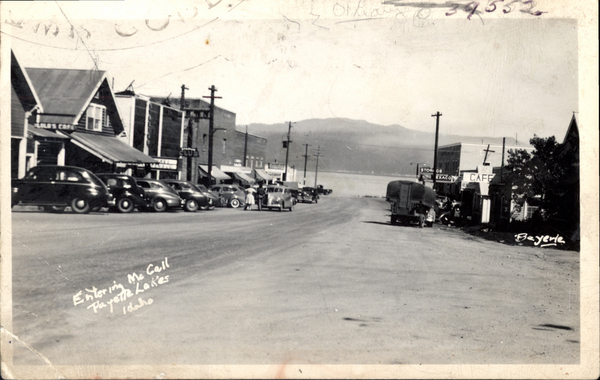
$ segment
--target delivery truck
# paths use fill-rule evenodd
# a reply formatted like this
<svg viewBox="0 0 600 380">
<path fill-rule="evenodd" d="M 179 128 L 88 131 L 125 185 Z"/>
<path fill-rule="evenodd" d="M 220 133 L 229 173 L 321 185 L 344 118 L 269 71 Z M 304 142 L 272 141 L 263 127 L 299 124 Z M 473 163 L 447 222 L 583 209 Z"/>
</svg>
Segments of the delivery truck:
<svg viewBox="0 0 600 380">
<path fill-rule="evenodd" d="M 420 227 L 428 226 L 431 227 L 435 221 L 435 214 L 436 194 L 434 190 L 417 182 L 398 180 L 389 183 L 387 187 L 386 200 L 390 203 L 391 211 L 391 224 L 395 225 L 399 224 L 404 225 L 408 225 L 411 223 L 418 223 Z"/>
</svg>

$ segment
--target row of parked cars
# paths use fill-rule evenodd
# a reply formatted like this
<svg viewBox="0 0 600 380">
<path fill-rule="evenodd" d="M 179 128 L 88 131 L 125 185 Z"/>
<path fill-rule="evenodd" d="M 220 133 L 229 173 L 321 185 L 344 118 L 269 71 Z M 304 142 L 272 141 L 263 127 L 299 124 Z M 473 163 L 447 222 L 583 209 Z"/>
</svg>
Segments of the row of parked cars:
<svg viewBox="0 0 600 380">
<path fill-rule="evenodd" d="M 71 166 L 41 165 L 30 169 L 25 177 L 12 181 L 12 206 L 19 204 L 42 206 L 46 211 L 61 212 L 68 206 L 76 213 L 86 213 L 107 207 L 112 211 L 128 213 L 134 210 L 162 212 L 172 208 L 181 208 L 189 212 L 213 209 L 217 206 L 241 207 L 245 205 L 245 191 L 237 185 L 213 185 L 208 189 L 202 185 L 180 180 L 171 179 L 157 180 L 145 178 L 134 178 L 126 174 L 104 173 L 95 174 L 85 169 Z M 266 191 L 268 195 L 264 200 L 265 207 L 291 210 L 298 201 L 317 202 L 319 192 L 308 189 L 295 192 L 284 186 L 267 186 Z"/>
</svg>

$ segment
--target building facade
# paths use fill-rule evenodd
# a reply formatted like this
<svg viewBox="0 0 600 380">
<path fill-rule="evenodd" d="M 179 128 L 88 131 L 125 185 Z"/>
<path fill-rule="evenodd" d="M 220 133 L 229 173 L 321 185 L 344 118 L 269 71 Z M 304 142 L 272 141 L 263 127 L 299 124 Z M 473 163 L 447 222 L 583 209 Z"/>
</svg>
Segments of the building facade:
<svg viewBox="0 0 600 380">
<path fill-rule="evenodd" d="M 236 167 L 240 165 L 246 168 L 262 168 L 266 162 L 266 151 L 267 139 L 256 135 L 246 133 L 236 129 L 236 114 L 220 107 L 214 106 L 212 165 L 211 172 L 212 176 L 211 183 L 219 183 L 230 180 L 223 177 L 221 167 Z M 203 183 L 208 184 L 207 174 L 210 137 L 209 132 L 209 117 L 210 103 L 198 98 L 186 98 L 184 108 L 186 116 L 183 135 L 184 147 L 188 148 L 197 153 L 193 156 L 184 158 L 181 163 L 182 169 L 182 178 L 197 183 Z M 174 109 L 181 109 L 181 99 L 168 99 L 160 97 L 152 97 L 151 100 L 158 102 L 168 102 Z"/>
<path fill-rule="evenodd" d="M 11 50 L 11 178 L 22 178 L 27 170 L 33 164 L 27 160 L 27 146 L 29 130 L 28 119 L 33 112 L 42 111 L 41 103 L 26 71 L 22 68 L 13 52 Z"/>
<path fill-rule="evenodd" d="M 184 111 L 153 101 L 148 97 L 127 90 L 114 95 L 123 120 L 124 138 L 127 144 L 153 158 L 157 162 L 150 165 L 149 177 L 156 179 L 178 179 L 183 178 L 183 172 L 181 150 L 184 146 L 184 138 L 185 116 Z"/>
<path fill-rule="evenodd" d="M 114 172 L 123 171 L 129 167 L 142 167 L 149 171 L 149 165 L 155 162 L 151 157 L 129 146 L 117 136 L 125 136 L 124 128 L 114 96 L 104 71 L 63 69 L 25 68 L 40 101 L 42 110 L 34 111 L 29 118 L 30 129 L 28 135 L 29 141 L 27 151 L 32 167 L 41 164 L 70 165 L 85 168 L 95 172 Z"/>
</svg>

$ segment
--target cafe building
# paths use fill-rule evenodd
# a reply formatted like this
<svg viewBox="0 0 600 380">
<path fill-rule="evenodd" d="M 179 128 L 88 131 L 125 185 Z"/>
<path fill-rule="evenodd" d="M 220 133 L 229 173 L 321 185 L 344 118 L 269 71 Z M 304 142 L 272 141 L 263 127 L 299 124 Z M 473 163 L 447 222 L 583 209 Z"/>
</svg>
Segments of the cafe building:
<svg viewBox="0 0 600 380">
<path fill-rule="evenodd" d="M 25 68 L 41 104 L 41 108 L 30 115 L 29 122 L 27 155 L 31 155 L 31 166 L 42 164 L 67 165 L 85 168 L 93 172 L 124 172 L 128 169 L 139 169 L 144 173 L 150 171 L 150 164 L 157 163 L 152 157 L 126 144 L 127 135 L 105 71 L 93 70 L 56 69 L 38 68 Z"/>
</svg>

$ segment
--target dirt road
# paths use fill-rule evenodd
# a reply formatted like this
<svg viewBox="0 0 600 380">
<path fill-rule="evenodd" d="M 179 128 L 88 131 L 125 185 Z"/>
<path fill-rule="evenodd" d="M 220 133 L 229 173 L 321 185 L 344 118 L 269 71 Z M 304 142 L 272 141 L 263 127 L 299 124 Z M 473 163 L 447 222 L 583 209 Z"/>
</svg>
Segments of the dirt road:
<svg viewBox="0 0 600 380">
<path fill-rule="evenodd" d="M 293 212 L 263 212 L 226 209 L 190 214 L 185 212 L 81 215 L 13 211 L 13 332 L 19 339 L 14 346 L 14 365 L 139 365 L 268 364 L 575 364 L 579 362 L 579 253 L 567 251 L 503 245 L 469 236 L 460 231 L 435 224 L 433 228 L 390 226 L 388 205 L 381 199 L 324 197 L 318 204 L 299 204 Z"/>
</svg>

